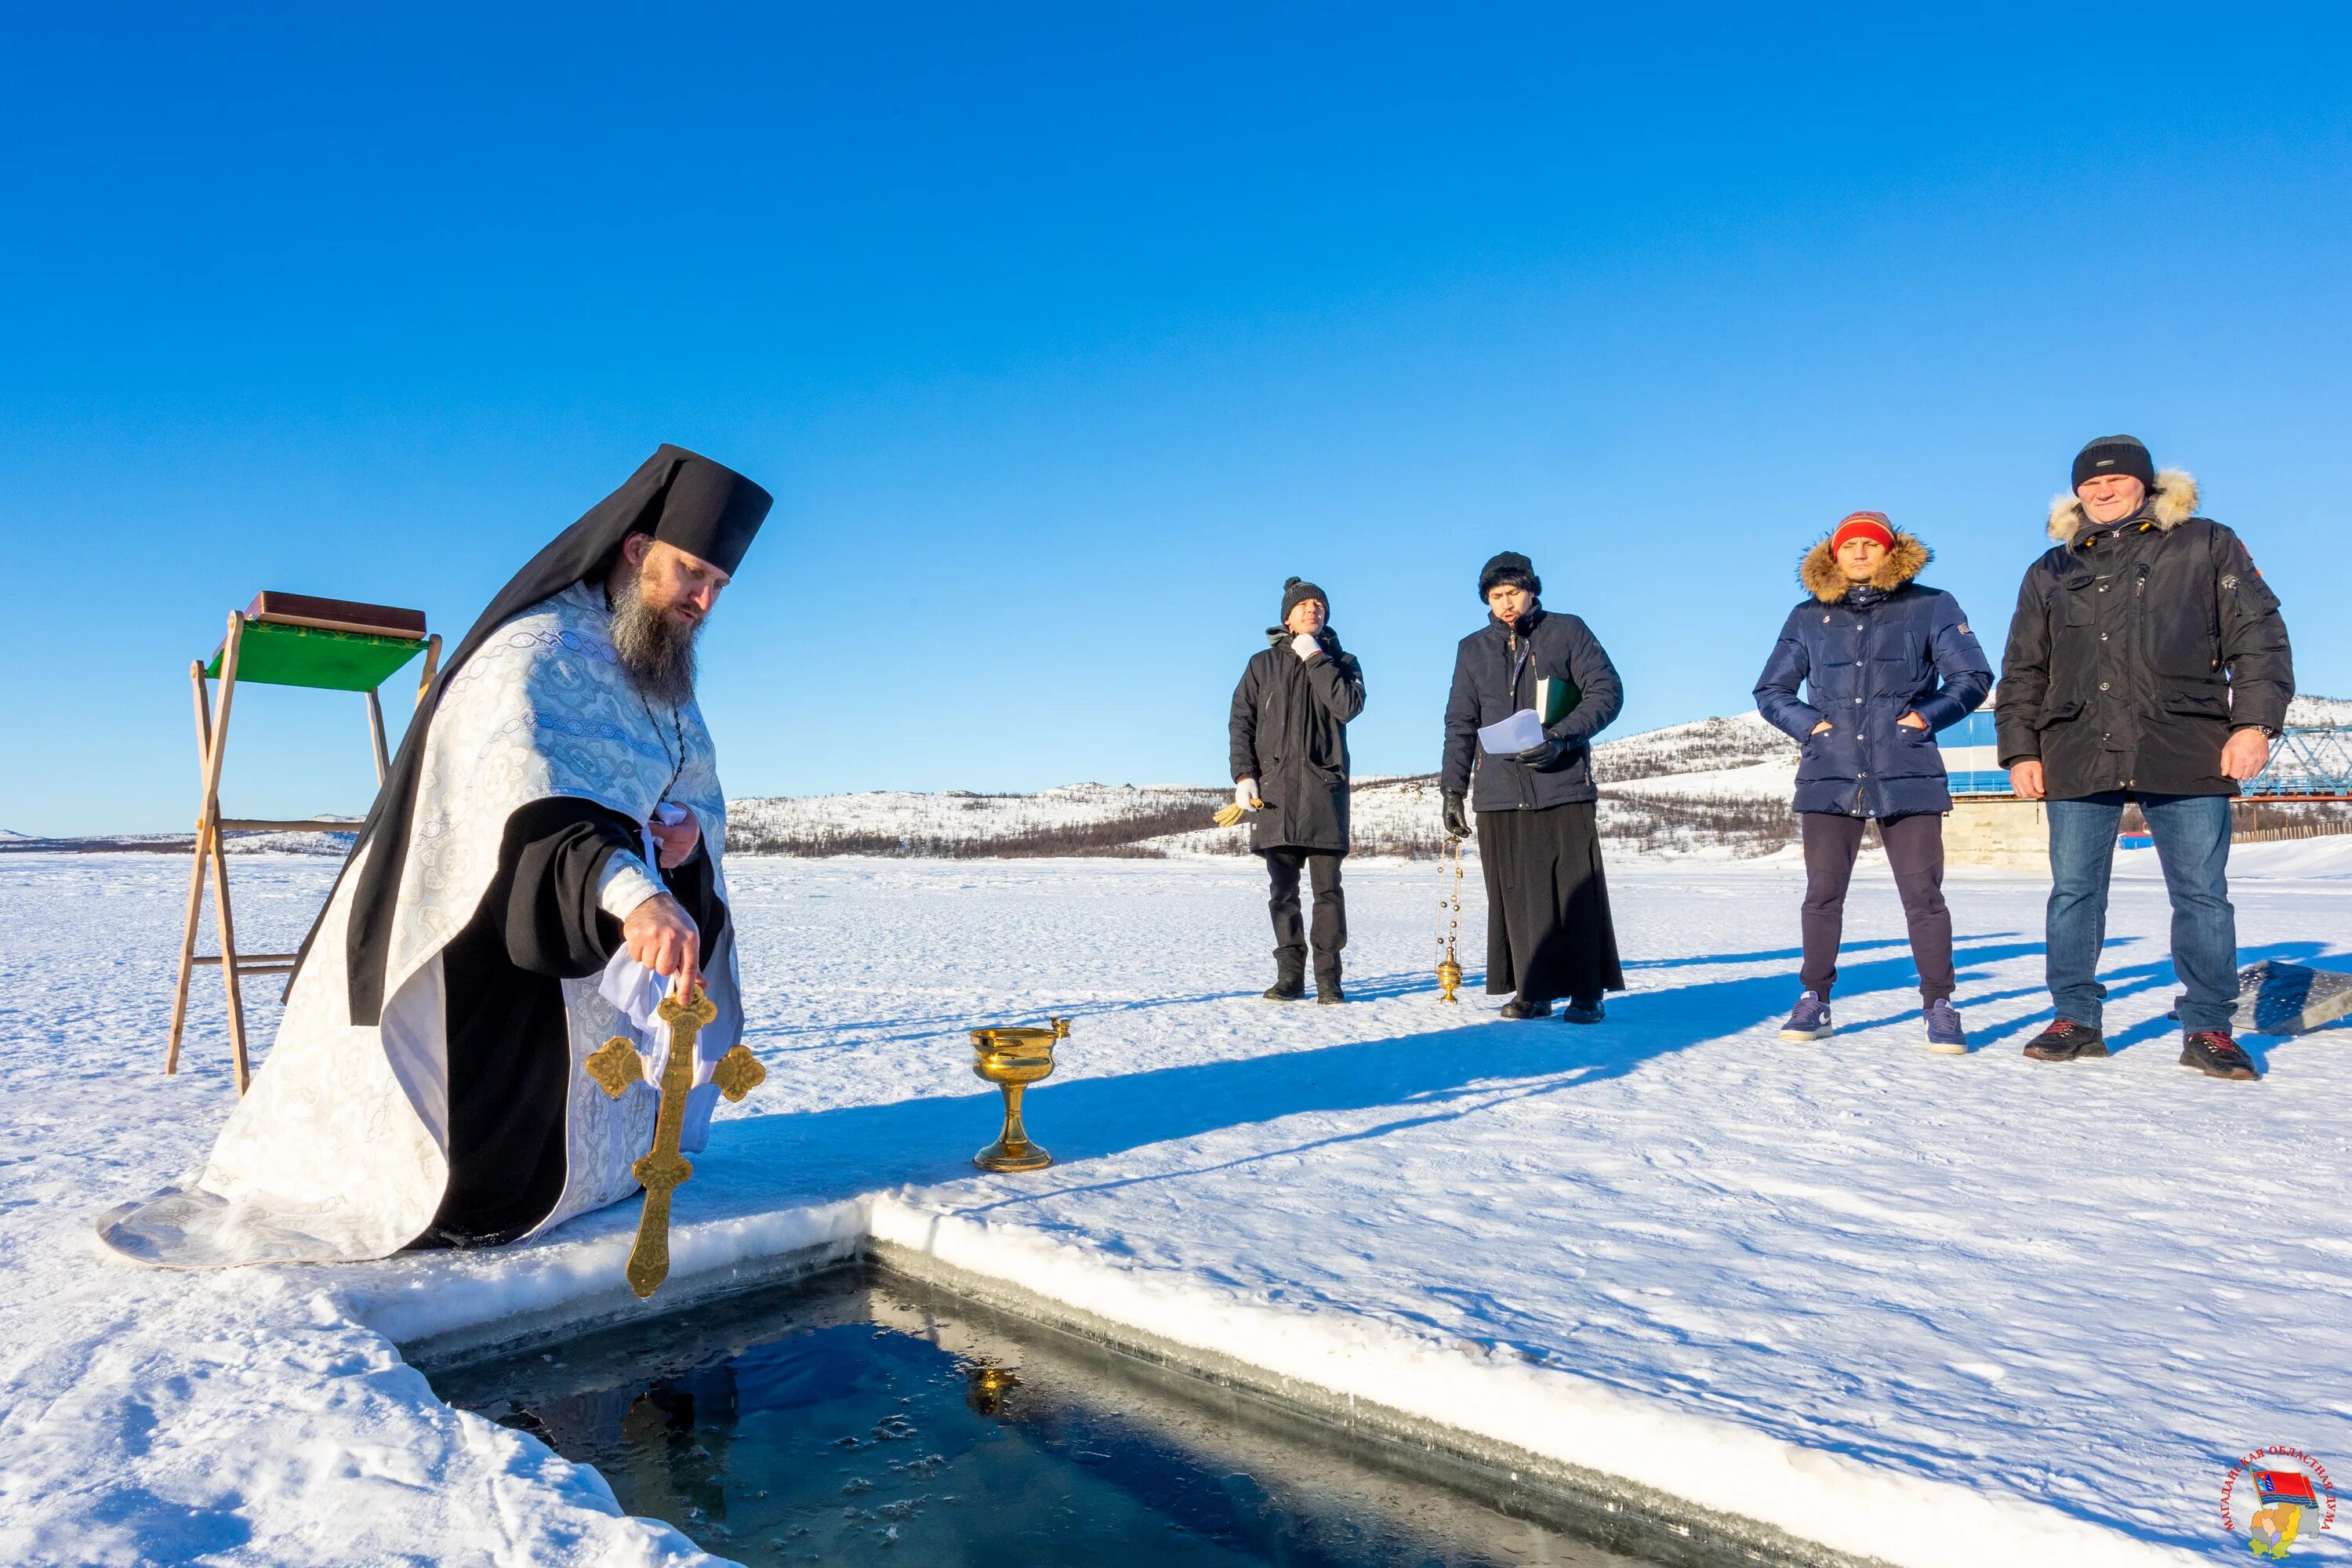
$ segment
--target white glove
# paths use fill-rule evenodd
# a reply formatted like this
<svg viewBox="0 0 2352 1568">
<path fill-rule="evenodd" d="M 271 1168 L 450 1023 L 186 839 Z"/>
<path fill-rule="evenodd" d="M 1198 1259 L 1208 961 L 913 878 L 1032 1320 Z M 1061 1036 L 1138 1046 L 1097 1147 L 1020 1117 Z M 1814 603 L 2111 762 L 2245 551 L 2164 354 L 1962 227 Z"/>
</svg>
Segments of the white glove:
<svg viewBox="0 0 2352 1568">
<path fill-rule="evenodd" d="M 1234 785 L 1234 805 L 1245 813 L 1255 809 L 1257 802 L 1256 782 L 1253 779 L 1243 779 Z"/>
<path fill-rule="evenodd" d="M 1314 637 L 1305 634 L 1298 634 L 1293 637 L 1291 644 L 1292 650 L 1303 661 L 1309 660 L 1321 651 L 1319 643 Z"/>
</svg>

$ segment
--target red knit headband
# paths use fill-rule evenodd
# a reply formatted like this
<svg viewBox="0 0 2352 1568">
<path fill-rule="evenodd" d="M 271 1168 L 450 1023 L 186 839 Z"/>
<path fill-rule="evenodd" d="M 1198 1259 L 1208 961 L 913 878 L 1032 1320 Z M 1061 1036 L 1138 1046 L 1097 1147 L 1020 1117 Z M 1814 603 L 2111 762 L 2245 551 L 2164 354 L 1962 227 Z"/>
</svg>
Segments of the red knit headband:
<svg viewBox="0 0 2352 1568">
<path fill-rule="evenodd" d="M 1873 539 L 1885 548 L 1892 549 L 1895 536 L 1885 513 L 1865 510 L 1851 513 L 1841 521 L 1830 539 L 1833 554 L 1850 540 L 1858 537 Z"/>
</svg>

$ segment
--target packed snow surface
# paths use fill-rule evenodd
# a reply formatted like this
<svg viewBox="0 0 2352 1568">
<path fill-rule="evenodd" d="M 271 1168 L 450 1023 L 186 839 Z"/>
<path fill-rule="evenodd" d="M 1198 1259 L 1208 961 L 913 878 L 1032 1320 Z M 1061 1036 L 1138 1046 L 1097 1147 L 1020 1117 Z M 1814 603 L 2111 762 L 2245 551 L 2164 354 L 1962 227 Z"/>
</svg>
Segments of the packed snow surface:
<svg viewBox="0 0 2352 1568">
<path fill-rule="evenodd" d="M 2040 885 L 1954 876 L 1969 1058 L 1926 1053 L 1893 889 L 1874 855 L 1856 882 L 1832 1040 L 1784 1044 L 1801 881 L 1788 866 L 1613 862 L 1610 872 L 1630 984 L 1600 1028 L 1500 1022 L 1474 984 L 1463 1007 L 1440 1006 L 1429 981 L 1443 872 L 1425 861 L 1351 867 L 1350 1006 L 1283 1007 L 1256 999 L 1270 973 L 1260 868 L 1246 859 L 960 861 L 744 860 L 731 867 L 751 1028 L 771 1080 L 719 1128 L 677 1202 L 679 1277 L 741 1257 L 881 1235 L 1128 1321 L 1902 1564 L 2245 1561 L 2218 1519 L 2224 1477 L 2250 1449 L 2287 1442 L 2352 1471 L 2351 1033 L 2249 1042 L 2269 1078 L 2226 1085 L 2176 1067 L 2163 896 L 2152 855 L 2122 856 L 2110 921 L 2111 1061 L 2058 1067 L 2017 1054 L 2042 1020 Z M 624 1204 L 526 1247 L 343 1268 L 162 1274 L 111 1260 L 94 1242 L 90 1215 L 197 1164 L 231 1104 L 217 980 L 201 973 L 184 1072 L 159 1073 L 185 867 L 163 856 L 16 854 L 0 861 L 0 1563 L 669 1563 L 704 1561 L 667 1526 L 620 1517 L 601 1479 L 521 1436 L 443 1406 L 394 1344 L 612 1286 L 635 1216 Z M 2352 838 L 2242 847 L 2232 858 L 2242 953 L 2352 968 Z M 1059 1163 L 1030 1177 L 983 1177 L 965 1161 L 994 1131 L 994 1095 L 970 1075 L 967 1026 L 1071 1016 L 1062 1070 L 1030 1098 L 1030 1127 Z M 250 856 L 236 864 L 241 935 L 268 947 L 298 938 L 334 870 L 318 858 Z M 1475 976 L 1484 923 L 1474 869 L 1461 922 Z M 2339 1536 L 2305 1524 L 2296 1559 L 2343 1561 Z"/>
</svg>

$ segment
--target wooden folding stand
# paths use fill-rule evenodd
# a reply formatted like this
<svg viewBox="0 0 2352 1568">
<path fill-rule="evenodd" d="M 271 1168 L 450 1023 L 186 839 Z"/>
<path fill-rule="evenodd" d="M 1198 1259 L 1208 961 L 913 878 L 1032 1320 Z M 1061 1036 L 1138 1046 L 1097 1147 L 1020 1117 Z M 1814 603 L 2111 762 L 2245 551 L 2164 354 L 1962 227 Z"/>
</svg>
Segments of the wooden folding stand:
<svg viewBox="0 0 2352 1568">
<path fill-rule="evenodd" d="M 391 762 L 377 687 L 422 651 L 425 658 L 416 693 L 420 702 L 437 668 L 441 638 L 426 636 L 423 613 L 373 605 L 265 592 L 247 610 L 229 614 L 226 637 L 210 663 L 192 661 L 191 673 L 203 785 L 164 1071 L 176 1073 L 194 969 L 217 963 L 223 973 L 237 1092 L 245 1093 L 250 1074 L 239 979 L 247 974 L 291 973 L 294 953 L 240 953 L 236 948 L 222 835 L 229 831 L 320 831 L 331 826 L 319 821 L 235 818 L 223 816 L 218 795 L 234 695 L 241 682 L 363 692 L 380 788 Z M 197 931 L 208 865 L 220 946 L 218 954 L 196 954 Z M 207 679 L 219 680 L 216 713 L 208 694 Z"/>
</svg>

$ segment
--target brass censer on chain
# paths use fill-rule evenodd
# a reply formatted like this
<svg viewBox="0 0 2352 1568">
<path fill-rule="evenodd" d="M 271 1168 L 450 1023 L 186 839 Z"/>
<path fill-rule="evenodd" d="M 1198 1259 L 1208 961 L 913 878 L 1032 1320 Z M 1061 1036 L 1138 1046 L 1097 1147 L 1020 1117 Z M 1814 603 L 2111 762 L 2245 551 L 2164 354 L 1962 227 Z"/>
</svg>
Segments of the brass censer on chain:
<svg viewBox="0 0 2352 1568">
<path fill-rule="evenodd" d="M 1463 877 L 1460 837 L 1450 836 L 1445 839 L 1444 855 L 1451 862 L 1450 889 L 1444 877 L 1445 859 L 1441 860 L 1442 889 L 1439 911 L 1447 916 L 1446 929 L 1438 939 L 1439 959 L 1435 973 L 1441 990 L 1441 1003 L 1458 1004 L 1457 990 L 1464 974 L 1456 955 L 1455 947 L 1461 907 L 1461 887 Z"/>
<path fill-rule="evenodd" d="M 652 1148 L 631 1167 L 646 1192 L 638 1231 L 625 1271 L 635 1296 L 648 1299 L 666 1279 L 670 1265 L 668 1231 L 672 1194 L 694 1172 L 680 1152 L 686 1097 L 693 1088 L 698 1032 L 717 1018 L 717 1007 L 699 985 L 688 1001 L 667 995 L 656 1007 L 656 1016 L 669 1026 L 670 1040 L 659 1087 L 660 1100 Z M 616 1035 L 585 1060 L 583 1068 L 608 1097 L 617 1100 L 645 1075 L 634 1041 Z M 729 1101 L 740 1101 L 763 1080 L 767 1071 L 746 1047 L 739 1043 L 714 1067 L 713 1080 Z"/>
<path fill-rule="evenodd" d="M 1049 1152 L 1028 1140 L 1022 1116 L 1023 1095 L 1027 1086 L 1049 1077 L 1055 1067 L 1054 1047 L 1071 1033 L 1067 1019 L 1055 1016 L 1045 1026 L 974 1028 L 970 1032 L 974 1049 L 974 1072 L 984 1080 L 999 1086 L 1004 1100 L 1004 1121 L 998 1140 L 974 1155 L 973 1162 L 981 1169 L 1000 1173 L 1018 1173 L 1044 1169 L 1053 1163 Z"/>
</svg>

